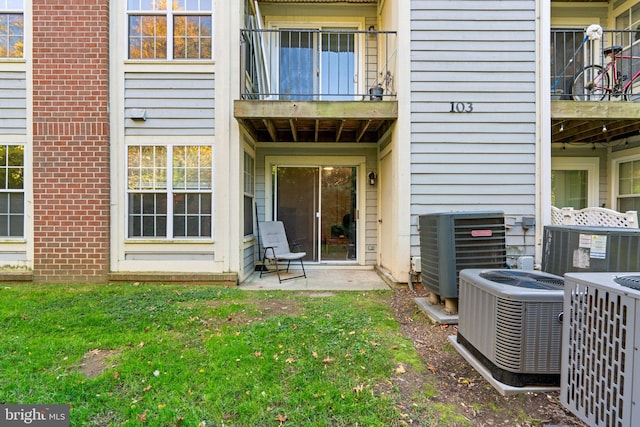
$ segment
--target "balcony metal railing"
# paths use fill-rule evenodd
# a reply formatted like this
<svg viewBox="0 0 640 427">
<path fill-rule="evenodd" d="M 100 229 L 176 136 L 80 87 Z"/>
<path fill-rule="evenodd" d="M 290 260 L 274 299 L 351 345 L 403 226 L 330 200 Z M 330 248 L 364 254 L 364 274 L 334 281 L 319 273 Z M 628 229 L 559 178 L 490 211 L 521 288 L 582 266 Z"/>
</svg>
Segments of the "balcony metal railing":
<svg viewBox="0 0 640 427">
<path fill-rule="evenodd" d="M 246 29 L 241 31 L 242 50 L 241 61 L 241 99 L 254 100 L 380 100 L 394 99 L 396 94 L 394 84 L 396 49 L 396 33 L 387 31 L 315 30 L 262 30 Z"/>
<path fill-rule="evenodd" d="M 570 100 L 574 99 L 574 82 L 580 72 L 591 65 L 599 66 L 606 70 L 607 65 L 611 60 L 611 46 L 618 46 L 622 49 L 620 53 L 623 57 L 617 60 L 615 77 L 610 70 L 607 82 L 610 82 L 610 91 L 605 91 L 603 99 L 613 100 L 632 99 L 622 95 L 626 87 L 628 94 L 638 94 L 640 90 L 640 76 L 631 84 L 632 80 L 636 73 L 640 73 L 640 32 L 632 30 L 603 30 L 601 38 L 592 40 L 587 37 L 584 30 L 551 30 L 551 99 Z"/>
</svg>

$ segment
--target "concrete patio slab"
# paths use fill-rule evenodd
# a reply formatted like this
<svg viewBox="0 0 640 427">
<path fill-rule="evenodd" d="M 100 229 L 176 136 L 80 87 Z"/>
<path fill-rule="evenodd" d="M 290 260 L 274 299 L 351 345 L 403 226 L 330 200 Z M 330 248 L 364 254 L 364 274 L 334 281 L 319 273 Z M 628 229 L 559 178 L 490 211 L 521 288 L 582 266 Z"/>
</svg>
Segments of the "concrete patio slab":
<svg viewBox="0 0 640 427">
<path fill-rule="evenodd" d="M 307 278 L 302 277 L 284 281 L 279 283 L 277 274 L 272 273 L 265 275 L 261 278 L 259 272 L 255 272 L 239 285 L 239 289 L 250 290 L 302 290 L 325 291 L 354 291 L 377 290 L 387 290 L 392 289 L 387 281 L 374 269 L 350 268 L 305 267 L 307 271 Z M 283 278 L 300 275 L 299 269 L 293 269 L 290 273 L 282 274 Z"/>
</svg>

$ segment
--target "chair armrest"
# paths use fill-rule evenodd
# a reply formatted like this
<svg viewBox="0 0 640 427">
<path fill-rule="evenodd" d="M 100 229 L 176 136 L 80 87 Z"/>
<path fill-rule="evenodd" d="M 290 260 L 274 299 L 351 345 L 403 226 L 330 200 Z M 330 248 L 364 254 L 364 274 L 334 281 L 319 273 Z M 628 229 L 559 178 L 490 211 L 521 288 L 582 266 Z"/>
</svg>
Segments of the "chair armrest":
<svg viewBox="0 0 640 427">
<path fill-rule="evenodd" d="M 268 258 L 267 253 L 270 248 L 272 255 L 272 257 L 268 257 L 273 259 L 277 258 L 276 254 L 275 253 L 275 247 L 273 246 L 268 246 L 263 248 L 264 249 L 263 258 Z"/>
</svg>

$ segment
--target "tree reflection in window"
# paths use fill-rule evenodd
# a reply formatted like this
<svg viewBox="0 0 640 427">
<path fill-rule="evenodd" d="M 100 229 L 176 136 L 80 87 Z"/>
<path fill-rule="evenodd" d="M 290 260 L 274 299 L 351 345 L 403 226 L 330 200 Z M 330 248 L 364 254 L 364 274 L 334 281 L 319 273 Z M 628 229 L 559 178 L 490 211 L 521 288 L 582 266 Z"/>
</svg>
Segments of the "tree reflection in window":
<svg viewBox="0 0 640 427">
<path fill-rule="evenodd" d="M 24 0 L 0 0 L 0 58 L 22 58 L 24 53 Z"/>
<path fill-rule="evenodd" d="M 128 24 L 129 28 L 128 49 L 130 59 L 212 59 L 212 0 L 175 0 L 168 6 L 166 0 L 128 0 Z"/>
</svg>

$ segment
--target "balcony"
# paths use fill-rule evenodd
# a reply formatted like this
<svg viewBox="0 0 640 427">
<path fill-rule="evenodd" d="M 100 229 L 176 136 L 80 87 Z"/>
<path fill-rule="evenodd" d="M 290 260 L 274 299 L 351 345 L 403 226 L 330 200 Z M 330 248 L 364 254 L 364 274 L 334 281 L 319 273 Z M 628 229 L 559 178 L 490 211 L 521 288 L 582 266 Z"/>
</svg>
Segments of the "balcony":
<svg viewBox="0 0 640 427">
<path fill-rule="evenodd" d="M 396 47 L 396 32 L 377 31 L 325 30 L 248 30 L 241 31 L 242 49 L 240 74 L 241 92 L 234 104 L 234 116 L 256 142 L 333 142 L 378 143 L 397 119 L 397 104 L 394 83 Z"/>
<path fill-rule="evenodd" d="M 552 31 L 551 36 L 551 125 L 552 143 L 604 145 L 640 134 L 640 56 L 640 35 L 637 31 L 621 30 L 603 31 L 601 37 L 589 38 L 585 31 Z M 619 58 L 612 64 L 611 46 L 620 46 Z M 603 85 L 594 84 L 594 76 L 606 74 Z M 588 70 L 594 71 L 590 76 Z"/>
</svg>

